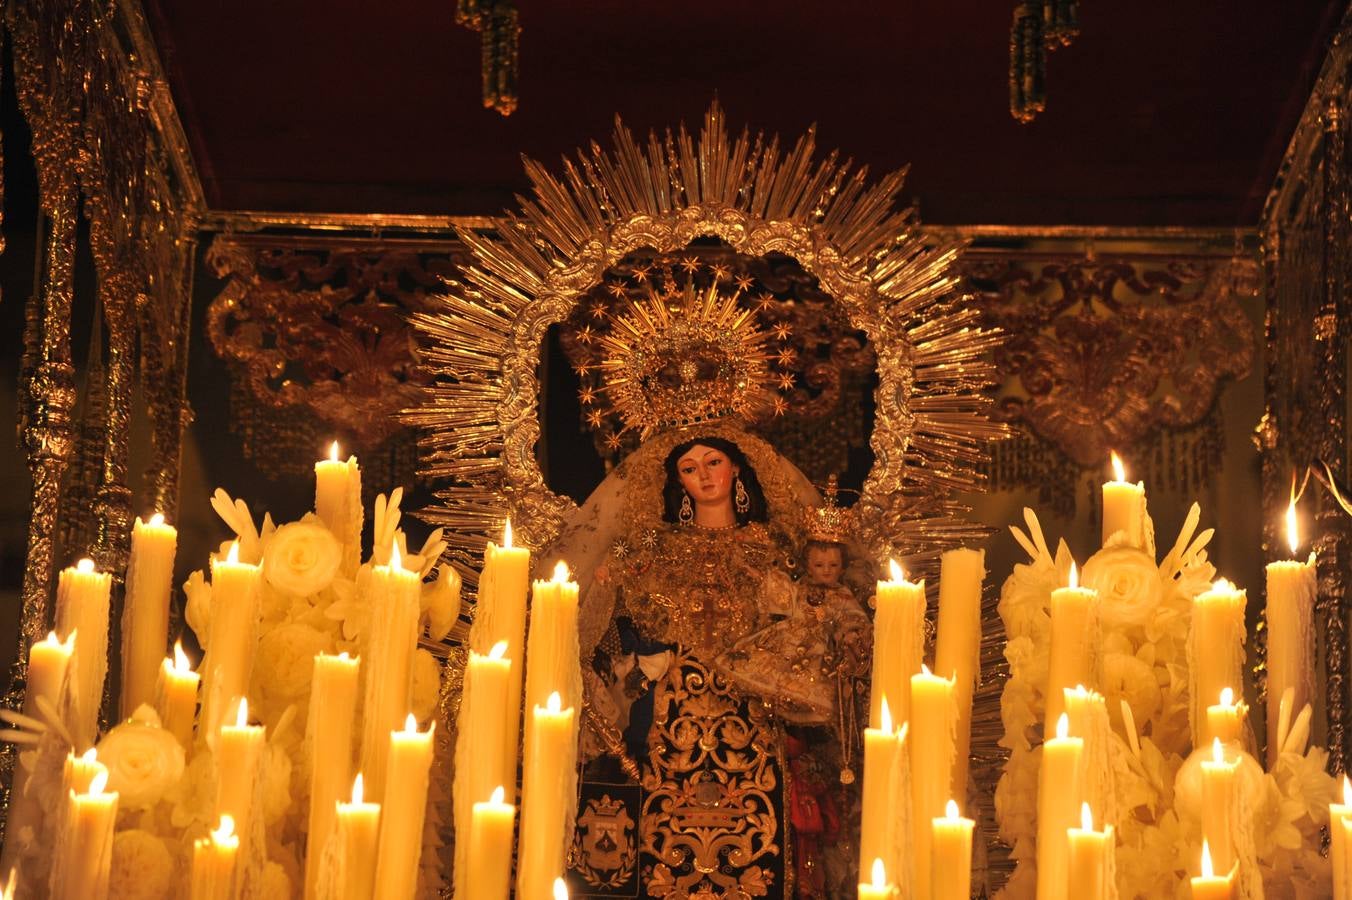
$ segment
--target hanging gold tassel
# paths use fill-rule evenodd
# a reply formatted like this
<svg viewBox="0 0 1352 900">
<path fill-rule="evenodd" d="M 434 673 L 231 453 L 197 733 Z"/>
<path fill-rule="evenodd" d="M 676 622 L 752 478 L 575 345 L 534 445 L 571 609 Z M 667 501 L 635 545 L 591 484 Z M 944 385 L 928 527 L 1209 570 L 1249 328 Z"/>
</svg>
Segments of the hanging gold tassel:
<svg viewBox="0 0 1352 900">
<path fill-rule="evenodd" d="M 1030 123 L 1037 114 L 1045 109 L 1046 47 L 1044 37 L 1043 7 L 1026 1 L 1015 9 L 1010 39 L 1010 65 L 1009 82 L 1011 115 L 1021 123 Z"/>
<path fill-rule="evenodd" d="M 1060 47 L 1068 46 L 1079 33 L 1078 0 L 1043 0 L 1043 20 L 1044 44 L 1048 50 L 1054 50 Z"/>
</svg>

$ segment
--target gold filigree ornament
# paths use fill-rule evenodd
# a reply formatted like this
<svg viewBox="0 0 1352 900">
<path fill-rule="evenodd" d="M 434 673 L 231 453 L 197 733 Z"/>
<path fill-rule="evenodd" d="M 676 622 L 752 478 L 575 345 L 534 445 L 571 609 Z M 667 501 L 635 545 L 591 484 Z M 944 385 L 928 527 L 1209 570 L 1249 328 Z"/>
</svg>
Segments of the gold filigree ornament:
<svg viewBox="0 0 1352 900">
<path fill-rule="evenodd" d="M 721 107 L 713 104 L 696 138 L 683 127 L 639 141 L 617 121 L 613 153 L 594 143 L 555 174 L 532 160 L 524 164 L 534 189 L 493 233 L 459 232 L 474 261 L 429 310 L 412 316 L 426 347 L 421 360 L 434 381 L 407 420 L 423 430 L 424 475 L 441 484 L 439 507 L 426 511 L 427 520 L 447 527 L 451 557 L 473 585 L 483 543 L 509 516 L 524 541 L 539 548 L 551 542 L 576 504 L 548 489 L 535 452 L 541 431 L 538 376 L 542 342 L 551 326 L 563 322 L 626 255 L 643 248 L 670 255 L 712 237 L 747 256 L 788 255 L 817 280 L 877 351 L 876 417 L 869 443 L 875 460 L 854 509 L 859 536 L 872 551 L 902 556 L 922 571 L 944 548 L 984 536 L 984 529 L 967 521 L 958 494 L 978 487 L 989 440 L 1006 435 L 1006 426 L 990 421 L 984 392 L 995 374 L 987 355 L 1000 342 L 996 331 L 979 326 L 979 310 L 954 292 L 960 241 L 926 240 L 913 211 L 896 205 L 905 172 L 898 171 L 871 183 L 865 171 L 833 154 L 818 160 L 812 130 L 786 149 L 764 134 L 730 136 Z"/>
</svg>

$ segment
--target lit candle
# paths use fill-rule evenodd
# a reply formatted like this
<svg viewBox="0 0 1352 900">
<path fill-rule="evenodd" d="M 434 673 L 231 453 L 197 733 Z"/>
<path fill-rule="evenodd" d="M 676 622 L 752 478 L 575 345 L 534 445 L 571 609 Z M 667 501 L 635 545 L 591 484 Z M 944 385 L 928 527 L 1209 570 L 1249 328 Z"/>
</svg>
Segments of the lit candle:
<svg viewBox="0 0 1352 900">
<path fill-rule="evenodd" d="M 314 657 L 311 697 L 306 728 L 306 750 L 310 765 L 310 796 L 308 814 L 308 840 L 306 850 L 305 896 L 309 900 L 316 896 L 325 842 L 332 831 L 336 808 L 352 776 L 353 754 L 353 726 L 357 713 L 360 660 L 344 653 L 337 655 L 319 654 Z"/>
<path fill-rule="evenodd" d="M 350 456 L 345 462 L 340 460 L 338 441 L 333 441 L 328 458 L 315 463 L 315 511 L 318 517 L 344 545 L 344 570 L 350 572 L 356 569 L 359 562 L 363 509 L 361 499 L 361 473 L 355 456 Z"/>
<path fill-rule="evenodd" d="M 255 792 L 259 780 L 265 741 L 265 729 L 261 726 L 249 725 L 247 699 L 240 697 L 234 724 L 221 726 L 216 749 L 217 782 L 216 809 L 218 815 L 229 815 L 234 823 L 243 848 L 240 859 L 249 860 Z"/>
<path fill-rule="evenodd" d="M 1050 599 L 1050 643 L 1044 726 L 1044 736 L 1050 736 L 1053 727 L 1064 710 L 1064 690 L 1079 685 L 1093 686 L 1098 683 L 1092 665 L 1098 640 L 1097 615 L 1097 591 L 1078 586 L 1077 569 L 1072 561 L 1068 586 L 1053 590 Z"/>
<path fill-rule="evenodd" d="M 908 803 L 909 797 L 899 797 L 893 780 L 899 757 L 905 754 L 905 737 L 908 728 L 904 723 L 900 731 L 894 730 L 887 698 L 881 698 L 881 722 L 878 728 L 865 728 L 864 735 L 863 781 L 860 794 L 861 810 L 860 854 L 859 871 L 865 871 L 872 860 L 881 859 L 895 863 L 897 839 L 895 831 L 897 810 L 901 803 Z"/>
<path fill-rule="evenodd" d="M 339 889 L 338 900 L 368 900 L 374 892 L 381 805 L 363 801 L 362 775 L 358 773 L 352 786 L 351 803 L 341 802 L 336 803 L 338 867 L 340 875 L 335 881 Z"/>
<path fill-rule="evenodd" d="M 1232 900 L 1235 876 L 1234 869 L 1222 876 L 1215 875 L 1213 862 L 1207 841 L 1203 839 L 1200 867 L 1201 875 L 1190 879 L 1192 896 L 1193 900 Z M 1334 900 L 1338 900 L 1336 893 Z"/>
<path fill-rule="evenodd" d="M 234 832 L 234 823 L 230 815 L 222 815 L 217 829 L 209 833 L 207 838 L 199 839 L 194 842 L 191 876 L 190 900 L 231 900 L 234 896 L 234 874 L 239 845 L 239 837 Z"/>
<path fill-rule="evenodd" d="M 503 656 L 509 663 L 508 691 L 498 714 L 504 719 L 505 731 L 500 751 L 502 772 L 514 772 L 518 761 L 524 661 L 528 578 L 530 563 L 529 548 L 513 546 L 512 526 L 509 520 L 505 525 L 503 546 L 488 542 L 479 583 L 476 613 L 469 637 L 470 650 L 485 655 L 500 642 L 507 643 Z M 486 790 L 497 784 L 503 784 L 509 802 L 515 799 L 515 777 L 498 777 L 480 796 L 487 796 Z"/>
<path fill-rule="evenodd" d="M 465 896 L 472 896 L 477 900 L 504 900 L 508 896 L 511 866 L 515 807 L 504 801 L 504 787 L 497 786 L 488 800 L 473 803 L 468 852 L 469 870 L 466 881 L 469 891 Z"/>
<path fill-rule="evenodd" d="M 951 799 L 946 804 L 945 816 L 932 818 L 932 870 L 935 874 L 932 897 L 936 900 L 969 900 L 971 893 L 972 841 L 974 820 L 960 816 L 957 803 Z"/>
<path fill-rule="evenodd" d="M 1343 780 L 1342 795 L 1342 803 L 1330 803 L 1329 810 L 1330 858 L 1332 871 L 1334 900 L 1352 900 L 1352 894 L 1349 890 L 1347 867 L 1348 863 L 1348 844 L 1343 822 L 1352 819 L 1352 781 L 1345 775 Z"/>
<path fill-rule="evenodd" d="M 211 564 L 212 580 L 211 614 L 206 652 L 200 669 L 203 679 L 202 725 L 198 733 L 209 734 L 220 728 L 230 701 L 247 693 L 257 642 L 257 630 L 260 617 L 260 566 L 239 561 L 239 544 L 237 540 L 231 546 L 225 560 L 213 559 Z M 247 842 L 248 836 L 240 820 L 236 818 L 236 827 Z"/>
<path fill-rule="evenodd" d="M 1233 688 L 1227 687 L 1220 692 L 1219 703 L 1207 707 L 1206 715 L 1207 727 L 1205 734 L 1207 740 L 1219 739 L 1223 744 L 1238 743 L 1242 740 L 1243 722 L 1247 714 L 1247 705 L 1241 701 L 1236 704 Z"/>
<path fill-rule="evenodd" d="M 474 798 L 488 798 L 493 788 L 515 778 L 515 758 L 508 769 L 503 749 L 507 727 L 506 717 L 512 667 L 505 655 L 508 643 L 504 640 L 497 643 L 485 657 L 470 649 L 464 680 L 464 687 L 458 721 L 453 790 L 452 795 L 457 833 L 468 833 Z M 468 841 L 457 841 L 455 847 L 456 896 L 465 896 L 463 878 L 468 869 Z"/>
<path fill-rule="evenodd" d="M 1202 819 L 1203 834 L 1211 849 L 1213 863 L 1218 871 L 1228 871 L 1236 864 L 1236 855 L 1232 837 L 1236 800 L 1236 776 L 1240 761 L 1228 762 L 1223 746 L 1218 739 L 1212 742 L 1212 759 L 1201 762 L 1203 794 Z"/>
<path fill-rule="evenodd" d="M 885 865 L 882 858 L 874 858 L 871 868 L 871 881 L 867 883 L 860 882 L 858 889 L 858 900 L 889 900 L 897 895 L 893 885 L 888 882 Z"/>
<path fill-rule="evenodd" d="M 1313 613 L 1316 591 L 1316 561 L 1312 551 L 1305 563 L 1292 559 L 1273 562 L 1266 566 L 1267 694 L 1268 698 L 1280 698 L 1289 687 L 1295 689 L 1291 710 L 1300 710 L 1313 699 L 1313 668 L 1316 657 L 1314 644 Z M 1275 763 L 1279 751 L 1278 732 L 1278 704 L 1268 702 L 1266 719 L 1268 768 Z M 1287 539 L 1293 558 L 1299 545 L 1295 500 L 1293 493 L 1286 515 Z"/>
<path fill-rule="evenodd" d="M 561 877 L 557 877 L 554 882 L 553 887 L 553 900 L 569 900 L 569 894 L 565 880 Z"/>
<path fill-rule="evenodd" d="M 1107 824 L 1102 831 L 1094 831 L 1091 807 L 1086 801 L 1081 807 L 1081 823 L 1079 828 L 1070 828 L 1067 833 L 1068 847 L 1068 868 L 1067 896 L 1079 900 L 1104 900 L 1108 893 L 1108 873 L 1114 869 L 1110 861 L 1114 852 L 1113 827 Z"/>
<path fill-rule="evenodd" d="M 414 896 L 422 847 L 435 723 L 425 732 L 418 732 L 415 717 L 410 712 L 403 731 L 392 732 L 387 785 L 382 810 L 374 900 L 406 900 Z"/>
<path fill-rule="evenodd" d="M 528 639 L 526 645 L 525 692 L 525 708 L 529 710 L 545 705 L 551 693 L 560 692 L 565 705 L 577 708 L 581 701 L 581 675 L 578 640 L 578 584 L 570 579 L 567 565 L 559 561 L 549 581 L 537 580 L 533 582 Z M 529 744 L 531 721 L 528 717 L 526 724 L 526 744 Z M 523 801 L 523 823 L 528 815 Z"/>
<path fill-rule="evenodd" d="M 1196 747 L 1206 747 L 1204 736 L 1207 725 L 1207 707 L 1225 688 L 1243 684 L 1246 594 L 1224 579 L 1219 579 L 1210 589 L 1197 595 L 1191 604 L 1190 649 L 1190 723 Z"/>
<path fill-rule="evenodd" d="M 985 574 L 984 551 L 961 548 L 945 552 L 941 557 L 935 666 L 939 673 L 953 673 L 956 715 L 955 732 L 955 757 L 951 792 L 955 797 L 966 797 L 970 748 L 971 711 L 974 686 L 980 670 L 979 653 L 982 633 L 981 618 L 982 587 Z"/>
<path fill-rule="evenodd" d="M 1068 734 L 1072 734 L 1084 740 L 1078 776 L 1081 802 L 1087 802 L 1104 816 L 1116 814 L 1116 799 L 1111 771 L 1112 761 L 1112 730 L 1104 696 L 1081 685 L 1062 691 L 1068 723 Z"/>
<path fill-rule="evenodd" d="M 371 608 L 371 626 L 363 644 L 364 674 L 363 734 L 361 764 L 369 794 L 377 798 L 384 798 L 390 733 L 398 729 L 411 706 L 412 664 L 417 646 L 421 583 L 419 573 L 404 569 L 397 542 L 392 546 L 389 564 L 373 566 L 368 585 Z M 343 779 L 344 785 L 350 777 L 349 772 Z"/>
<path fill-rule="evenodd" d="M 921 897 L 930 896 L 935 881 L 931 868 L 931 819 L 942 815 L 949 795 L 954 751 L 954 728 L 953 681 L 932 674 L 922 665 L 922 672 L 911 677 L 911 710 L 910 733 L 915 737 L 910 743 L 910 774 L 915 893 Z"/>
<path fill-rule="evenodd" d="M 1080 783 L 1081 760 L 1084 749 L 1083 738 L 1068 736 L 1069 718 L 1062 712 L 1057 721 L 1055 736 L 1044 741 L 1039 776 L 1037 831 L 1037 897 L 1041 900 L 1064 900 L 1067 896 L 1068 862 L 1068 832 L 1079 820 L 1082 787 Z"/>
<path fill-rule="evenodd" d="M 1102 541 L 1105 545 L 1113 534 L 1121 531 L 1130 545 L 1139 548 L 1145 547 L 1146 502 L 1143 482 L 1131 483 L 1126 480 L 1123 464 L 1116 452 L 1111 452 L 1114 479 L 1102 485 L 1103 518 L 1102 523 Z"/>
<path fill-rule="evenodd" d="M 542 897 L 548 894 L 552 880 L 564 866 L 566 854 L 566 839 L 571 829 L 571 805 L 576 793 L 577 718 L 575 708 L 563 708 L 559 692 L 549 694 L 545 706 L 533 705 L 523 766 L 522 814 L 517 880 L 517 897 Z"/>
<path fill-rule="evenodd" d="M 153 704 L 156 697 L 157 679 L 168 642 L 169 607 L 177 541 L 177 530 L 166 523 L 162 514 L 156 512 L 147 523 L 136 517 L 133 527 L 129 562 L 126 574 L 126 591 L 122 621 L 122 671 L 121 716 L 127 719 L 141 704 Z"/>
<path fill-rule="evenodd" d="M 876 605 L 869 722 L 872 728 L 881 726 L 881 698 L 885 696 L 893 700 L 892 719 L 899 724 L 910 720 L 910 677 L 920 670 L 926 607 L 923 582 L 913 583 L 906 580 L 900 566 L 893 560 L 889 560 L 890 580 L 877 582 Z"/>
<path fill-rule="evenodd" d="M 63 569 L 59 575 L 57 591 L 56 632 L 68 639 L 74 637 L 73 657 L 78 661 L 74 669 L 73 691 L 76 711 L 72 731 L 76 749 L 87 748 L 93 744 L 97 734 L 97 722 L 107 670 L 111 575 L 96 571 L 92 560 L 82 559 L 74 566 Z"/>
<path fill-rule="evenodd" d="M 187 750 L 192 746 L 194 724 L 197 710 L 197 699 L 200 676 L 192 670 L 180 641 L 175 641 L 173 659 L 166 658 L 162 662 L 160 670 L 156 706 L 163 728 L 173 734 Z"/>
<path fill-rule="evenodd" d="M 117 792 L 104 792 L 108 776 L 105 770 L 97 773 L 85 793 L 70 790 L 61 835 L 56 841 L 51 874 L 51 900 L 108 900 L 114 828 L 119 798 Z"/>
</svg>

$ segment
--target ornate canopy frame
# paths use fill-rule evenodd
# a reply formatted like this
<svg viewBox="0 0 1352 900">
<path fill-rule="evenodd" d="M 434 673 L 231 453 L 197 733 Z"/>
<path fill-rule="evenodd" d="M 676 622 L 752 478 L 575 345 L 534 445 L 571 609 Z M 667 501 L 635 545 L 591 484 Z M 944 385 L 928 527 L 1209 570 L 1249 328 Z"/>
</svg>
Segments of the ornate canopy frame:
<svg viewBox="0 0 1352 900">
<path fill-rule="evenodd" d="M 423 434 L 423 473 L 441 484 L 442 506 L 425 511 L 428 521 L 448 526 L 451 558 L 472 582 L 484 539 L 500 532 L 507 516 L 524 540 L 537 548 L 552 542 L 575 503 L 549 489 L 537 459 L 540 349 L 549 327 L 567 319 L 583 296 L 625 255 L 642 248 L 676 253 L 700 238 L 716 237 L 743 255 L 786 254 L 815 276 L 874 347 L 877 359 L 876 418 L 870 442 L 875 459 L 854 511 L 863 542 L 877 552 L 906 556 L 918 567 L 949 545 L 979 538 L 984 530 L 965 521 L 958 493 L 979 486 L 988 440 L 1005 436 L 1005 428 L 986 417 L 990 401 L 982 393 L 995 375 L 987 354 L 1001 338 L 979 324 L 979 310 L 956 293 L 953 266 L 963 242 L 926 238 L 913 211 L 898 207 L 904 169 L 870 184 L 867 171 L 833 154 L 817 160 L 813 129 L 783 152 L 778 139 L 746 131 L 731 139 L 721 107 L 714 103 L 696 139 L 683 127 L 639 142 L 617 118 L 612 154 L 595 144 L 564 161 L 561 178 L 533 160 L 524 163 L 534 191 L 520 200 L 521 213 L 504 216 L 495 236 L 463 229 L 459 234 L 474 260 L 432 310 L 412 317 L 425 340 L 423 363 L 434 378 L 425 403 L 405 415 Z"/>
</svg>

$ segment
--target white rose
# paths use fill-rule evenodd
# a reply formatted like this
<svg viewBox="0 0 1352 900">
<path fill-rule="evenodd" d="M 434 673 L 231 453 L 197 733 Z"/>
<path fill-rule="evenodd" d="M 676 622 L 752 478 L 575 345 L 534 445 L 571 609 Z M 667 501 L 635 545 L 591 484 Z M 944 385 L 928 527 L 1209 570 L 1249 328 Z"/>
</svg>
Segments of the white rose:
<svg viewBox="0 0 1352 900">
<path fill-rule="evenodd" d="M 422 585 L 422 604 L 428 619 L 428 636 L 434 641 L 443 639 L 457 622 L 461 606 L 462 577 L 451 565 L 442 565 L 439 570 L 435 581 Z"/>
<path fill-rule="evenodd" d="M 1083 571 L 1083 583 L 1098 592 L 1100 600 L 1099 609 L 1100 620 L 1105 627 L 1112 628 L 1143 625 L 1148 621 L 1165 594 L 1157 565 L 1151 556 L 1134 547 L 1119 545 L 1102 549 L 1086 562 Z"/>
<path fill-rule="evenodd" d="M 195 570 L 182 586 L 187 598 L 185 617 L 189 626 L 197 637 L 199 645 L 205 650 L 208 643 L 211 612 L 212 586 L 206 579 L 202 570 Z"/>
<path fill-rule="evenodd" d="M 307 521 L 285 524 L 271 535 L 264 552 L 263 573 L 269 584 L 278 590 L 291 595 L 303 597 L 320 592 L 331 583 L 342 560 L 342 547 L 327 527 L 315 521 Z"/>
<path fill-rule="evenodd" d="M 175 736 L 154 724 L 132 720 L 112 728 L 97 745 L 98 760 L 106 766 L 109 774 L 107 788 L 120 794 L 120 803 L 123 808 L 144 809 L 154 805 L 181 779 L 185 765 L 185 752 Z"/>
<path fill-rule="evenodd" d="M 281 707 L 300 698 L 309 690 L 312 679 L 315 655 L 332 650 L 332 642 L 329 636 L 305 624 L 289 623 L 274 627 L 264 633 L 259 641 L 254 669 L 252 692 L 265 702 Z"/>
<path fill-rule="evenodd" d="M 118 832 L 113 839 L 108 895 L 123 900 L 163 900 L 169 896 L 174 872 L 174 861 L 163 840 L 143 830 L 135 829 Z"/>
</svg>

